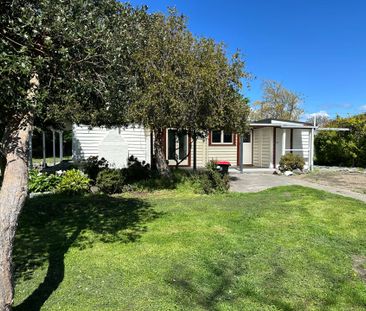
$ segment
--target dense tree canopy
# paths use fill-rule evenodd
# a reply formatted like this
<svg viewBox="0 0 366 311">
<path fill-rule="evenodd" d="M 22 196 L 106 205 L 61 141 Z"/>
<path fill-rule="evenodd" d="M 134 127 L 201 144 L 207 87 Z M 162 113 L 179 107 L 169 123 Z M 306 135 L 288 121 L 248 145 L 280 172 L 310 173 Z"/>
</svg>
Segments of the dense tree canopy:
<svg viewBox="0 0 366 311">
<path fill-rule="evenodd" d="M 251 119 L 254 120 L 266 119 L 268 118 L 290 120 L 298 120 L 303 113 L 304 112 L 300 105 L 303 100 L 300 95 L 285 88 L 284 88 L 282 84 L 275 81 L 268 80 L 263 82 L 263 99 L 254 103 L 254 108 L 251 113 Z"/>
<path fill-rule="evenodd" d="M 158 168 L 165 173 L 168 169 L 166 165 L 161 143 L 166 127 L 190 132 L 204 132 L 211 129 L 225 129 L 240 132 L 245 130 L 248 108 L 247 101 L 240 93 L 243 78 L 247 78 L 248 74 L 244 70 L 244 64 L 237 53 L 229 60 L 223 45 L 215 43 L 212 39 L 197 39 L 187 30 L 185 17 L 177 15 L 175 11 L 171 11 L 169 16 L 157 14 L 150 17 L 150 22 L 146 30 L 146 45 L 136 53 L 139 73 L 139 95 L 137 99 L 131 106 L 129 112 L 130 118 L 136 123 L 145 125 L 154 131 L 155 153 Z"/>
<path fill-rule="evenodd" d="M 131 93 L 136 85 L 131 54 L 133 50 L 137 49 L 143 28 L 145 12 L 136 10 L 112 0 L 96 1 L 62 1 L 41 0 L 37 1 L 5 1 L 0 21 L 1 36 L 0 73 L 2 77 L 0 84 L 1 93 L 0 102 L 1 118 L 3 127 L 12 115 L 33 111 L 37 121 L 44 122 L 87 121 L 91 124 L 116 122 L 120 123 L 124 114 L 124 106 L 131 101 Z M 35 73 L 38 75 L 38 87 L 36 97 L 30 102 L 28 97 L 30 76 Z"/>
</svg>

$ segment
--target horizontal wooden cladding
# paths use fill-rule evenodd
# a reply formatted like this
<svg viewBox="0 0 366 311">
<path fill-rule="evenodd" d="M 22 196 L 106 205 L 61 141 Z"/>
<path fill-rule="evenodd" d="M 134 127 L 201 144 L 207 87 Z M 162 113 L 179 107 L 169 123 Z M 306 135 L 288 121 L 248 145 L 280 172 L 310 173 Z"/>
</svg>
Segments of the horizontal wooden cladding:
<svg viewBox="0 0 366 311">
<path fill-rule="evenodd" d="M 119 133 L 128 145 L 128 154 L 136 157 L 141 161 L 150 161 L 149 150 L 150 152 L 149 143 L 150 139 L 147 131 L 142 127 L 130 127 L 121 129 L 115 128 L 95 127 L 91 128 L 86 125 L 81 125 L 79 126 L 73 125 L 73 157 L 76 159 L 86 159 L 91 156 L 98 156 L 98 149 L 100 144 L 110 131 L 115 131 Z"/>
</svg>

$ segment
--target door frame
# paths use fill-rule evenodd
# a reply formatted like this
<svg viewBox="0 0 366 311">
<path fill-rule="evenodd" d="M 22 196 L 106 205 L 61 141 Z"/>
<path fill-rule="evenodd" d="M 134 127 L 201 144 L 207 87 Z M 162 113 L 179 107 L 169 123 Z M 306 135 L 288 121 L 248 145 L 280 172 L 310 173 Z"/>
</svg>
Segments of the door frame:
<svg viewBox="0 0 366 311">
<path fill-rule="evenodd" d="M 164 145 L 165 149 L 165 153 L 166 159 L 168 163 L 168 166 L 173 167 L 175 167 L 175 160 L 169 160 L 169 139 L 168 134 L 169 136 L 169 130 L 174 130 L 174 128 L 169 128 L 165 130 L 165 136 L 164 134 L 165 139 L 165 143 Z M 187 133 L 186 135 L 187 143 L 187 148 L 188 156 L 180 165 L 179 163 L 179 167 L 190 167 L 191 165 L 191 135 Z M 180 143 L 176 141 L 176 147 L 178 143 L 179 144 Z"/>
</svg>

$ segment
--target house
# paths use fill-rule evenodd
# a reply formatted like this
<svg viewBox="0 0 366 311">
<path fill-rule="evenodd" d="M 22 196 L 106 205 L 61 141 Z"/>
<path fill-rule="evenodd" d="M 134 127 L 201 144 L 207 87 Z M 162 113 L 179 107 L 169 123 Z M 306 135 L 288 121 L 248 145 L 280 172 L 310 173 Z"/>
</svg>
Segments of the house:
<svg viewBox="0 0 366 311">
<path fill-rule="evenodd" d="M 305 168 L 311 168 L 313 164 L 313 146 L 315 126 L 309 123 L 304 122 L 269 119 L 251 122 L 249 131 L 241 137 L 237 134 L 220 130 L 210 131 L 206 137 L 197 140 L 196 149 L 196 161 L 197 167 L 204 167 L 209 160 L 227 160 L 235 167 L 241 165 L 265 168 L 276 168 L 282 155 L 289 152 L 301 155 L 305 159 Z M 73 133 L 73 159 L 77 161 L 93 156 L 103 157 L 116 167 L 126 167 L 128 157 L 132 155 L 136 157 L 141 161 L 151 162 L 153 150 L 151 130 L 138 126 L 130 126 L 126 128 L 114 128 L 110 129 L 99 127 L 91 128 L 85 125 L 74 125 L 72 129 Z M 190 137 L 186 134 L 177 134 L 174 129 L 167 129 L 164 142 L 166 157 L 169 165 L 176 165 L 176 160 L 181 161 L 180 166 L 189 167 L 193 166 L 192 146 Z"/>
</svg>

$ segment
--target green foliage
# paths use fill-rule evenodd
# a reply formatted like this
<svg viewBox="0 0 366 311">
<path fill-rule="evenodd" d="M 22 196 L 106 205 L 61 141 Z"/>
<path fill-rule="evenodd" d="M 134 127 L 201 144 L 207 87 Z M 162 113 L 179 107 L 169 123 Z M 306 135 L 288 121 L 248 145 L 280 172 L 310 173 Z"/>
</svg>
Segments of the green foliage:
<svg viewBox="0 0 366 311">
<path fill-rule="evenodd" d="M 0 73 L 1 77 L 0 84 L 0 123 L 5 126 L 14 120 L 14 116 L 27 114 L 32 111 L 36 125 L 63 124 L 67 122 L 84 122 L 107 125 L 114 123 L 120 124 L 126 121 L 125 107 L 133 96 L 136 83 L 132 54 L 140 45 L 146 13 L 144 9 L 134 9 L 130 6 L 114 0 L 95 1 L 91 0 L 79 1 L 53 1 L 47 0 L 31 1 L 16 0 L 3 2 L 0 18 Z M 33 101 L 29 97 L 30 79 L 35 73 L 39 80 Z"/>
<path fill-rule="evenodd" d="M 172 9 L 169 15 L 157 14 L 152 15 L 146 28 L 146 38 L 144 46 L 135 53 L 138 71 L 138 82 L 139 86 L 137 100 L 132 103 L 129 109 L 130 118 L 136 123 L 141 124 L 154 130 L 156 164 L 161 173 L 165 174 L 168 169 L 163 157 L 162 146 L 158 144 L 161 139 L 163 128 L 173 128 L 179 131 L 188 131 L 189 134 L 201 132 L 205 133 L 212 129 L 224 129 L 236 132 L 244 132 L 246 128 L 246 122 L 249 111 L 248 100 L 242 96 L 242 81 L 250 76 L 244 71 L 244 62 L 237 52 L 231 58 L 227 57 L 227 52 L 223 44 L 218 44 L 210 39 L 196 39 L 187 28 L 185 17 L 180 15 Z"/>
<path fill-rule="evenodd" d="M 74 169 L 69 170 L 64 172 L 60 181 L 56 188 L 56 192 L 66 194 L 68 195 L 81 194 L 85 193 L 89 191 L 90 179 L 86 176 L 79 170 L 75 169 Z"/>
<path fill-rule="evenodd" d="M 229 60 L 223 44 L 218 44 L 210 39 L 197 39 L 188 31 L 185 17 L 172 10 L 168 17 L 161 14 L 156 14 L 151 17 L 146 29 L 146 38 L 145 45 L 135 54 L 138 65 L 140 86 L 138 100 L 133 103 L 129 111 L 132 119 L 136 122 L 154 129 L 161 129 L 170 127 L 191 132 L 196 131 L 203 131 L 220 128 L 239 132 L 244 130 L 249 110 L 246 99 L 241 96 L 242 80 L 250 76 L 244 69 L 244 62 L 236 52 Z"/>
<path fill-rule="evenodd" d="M 199 174 L 198 180 L 199 182 L 199 188 L 195 191 L 201 192 L 205 194 L 222 193 L 224 193 L 228 191 L 230 186 L 229 183 L 229 177 L 227 174 L 223 175 L 221 174 L 216 170 L 208 170 L 203 173 Z"/>
<path fill-rule="evenodd" d="M 263 82 L 263 97 L 262 101 L 255 102 L 254 105 L 255 109 L 251 112 L 251 119 L 254 120 L 266 119 L 268 118 L 290 120 L 298 120 L 304 111 L 300 106 L 303 99 L 300 95 L 284 88 L 282 84 L 275 81 L 268 80 Z"/>
<path fill-rule="evenodd" d="M 315 145 L 316 163 L 320 165 L 345 166 L 351 166 L 366 167 L 366 114 L 362 114 L 347 118 L 341 118 L 339 117 L 327 124 L 328 127 L 343 128 L 348 128 L 351 130 L 346 132 L 324 131 L 320 131 L 315 137 Z"/>
<path fill-rule="evenodd" d="M 90 156 L 87 160 L 82 162 L 81 165 L 83 172 L 87 174 L 90 179 L 94 182 L 95 182 L 99 172 L 104 169 L 108 168 L 108 164 L 107 160 L 103 158 L 99 159 L 98 160 L 98 156 Z"/>
<path fill-rule="evenodd" d="M 132 183 L 137 181 L 146 180 L 152 177 L 153 173 L 150 168 L 150 165 L 148 164 L 144 161 L 140 162 L 137 157 L 131 156 L 130 156 L 128 160 L 128 167 L 124 169 L 123 170 L 123 174 L 127 183 Z"/>
<path fill-rule="evenodd" d="M 29 178 L 28 191 L 31 193 L 37 193 L 54 191 L 56 189 L 62 178 L 60 175 L 43 173 L 35 169 L 34 169 L 29 172 Z"/>
<path fill-rule="evenodd" d="M 303 170 L 305 163 L 304 158 L 299 155 L 292 153 L 288 153 L 282 156 L 279 162 L 279 169 L 282 171 L 292 171 L 296 169 L 298 169 Z"/>
<path fill-rule="evenodd" d="M 212 160 L 210 161 L 206 164 L 206 169 L 209 170 L 217 170 L 217 166 L 216 161 Z"/>
<path fill-rule="evenodd" d="M 103 193 L 112 194 L 117 193 L 121 193 L 125 184 L 125 180 L 126 180 L 122 170 L 118 169 L 104 169 L 99 172 L 96 179 L 96 185 Z"/>
<path fill-rule="evenodd" d="M 224 193 L 228 191 L 230 187 L 229 178 L 229 174 L 221 174 L 218 170 L 215 161 L 211 161 L 207 163 L 205 172 L 203 171 L 191 174 L 186 181 L 191 181 L 193 189 L 197 193 L 210 194 L 219 193 Z"/>
</svg>

